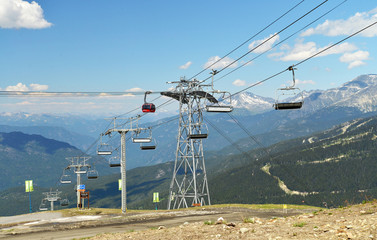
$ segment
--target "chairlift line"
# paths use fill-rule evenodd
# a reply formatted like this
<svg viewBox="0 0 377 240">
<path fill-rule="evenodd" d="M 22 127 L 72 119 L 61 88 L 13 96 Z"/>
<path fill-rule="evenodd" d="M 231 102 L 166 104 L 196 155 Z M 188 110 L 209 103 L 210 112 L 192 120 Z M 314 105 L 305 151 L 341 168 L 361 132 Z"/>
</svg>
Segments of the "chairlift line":
<svg viewBox="0 0 377 240">
<path fill-rule="evenodd" d="M 294 65 L 297 66 L 324 52 L 328 50 L 346 40 L 375 25 L 377 22 L 375 22 L 371 24 L 350 35 L 345 38 L 334 44 L 307 58 L 296 64 Z M 254 87 L 283 73 L 288 70 L 286 69 L 273 75 L 247 87 L 247 88 L 241 90 L 235 93 L 231 94 L 231 96 L 233 96 L 245 91 L 250 88 Z M 21 94 L 28 93 L 28 92 L 24 92 L 0 91 L 0 96 L 4 96 L 14 94 L 16 93 Z M 165 123 L 160 123 L 156 125 L 158 126 L 162 125 Z M 122 94 L 128 93 L 130 92 L 122 92 Z M 155 93 L 163 93 L 161 92 L 152 92 Z M 62 92 L 56 92 L 59 93 L 64 93 Z M 75 93 L 80 93 L 78 92 L 72 92 Z M 133 93 L 136 94 L 141 94 L 139 93 Z M 85 93 L 89 93 L 87 92 L 82 92 Z M 345 2 L 344 0 L 342 3 Z M 171 120 L 167 121 L 170 122 Z M 29 92 L 30 93 L 32 93 L 33 92 Z M 68 93 L 70 92 L 65 92 Z M 98 91 L 97 94 L 99 93 Z"/>
</svg>

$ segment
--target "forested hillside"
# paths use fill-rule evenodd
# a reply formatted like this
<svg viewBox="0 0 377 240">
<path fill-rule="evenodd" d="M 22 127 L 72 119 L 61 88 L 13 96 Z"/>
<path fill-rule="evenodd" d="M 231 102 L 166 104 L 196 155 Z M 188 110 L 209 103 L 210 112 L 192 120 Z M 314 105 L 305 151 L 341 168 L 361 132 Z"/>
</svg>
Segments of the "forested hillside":
<svg viewBox="0 0 377 240">
<path fill-rule="evenodd" d="M 330 206 L 342 205 L 344 201 L 353 202 L 359 202 L 368 198 L 377 197 L 377 177 L 375 173 L 377 169 L 377 152 L 376 148 L 377 140 L 377 116 L 348 122 L 329 130 L 310 137 L 294 139 L 271 146 L 263 158 L 251 159 L 249 163 L 241 167 L 227 170 L 211 178 L 210 185 L 214 202 L 224 203 L 229 201 L 242 203 L 287 202 L 298 203 L 304 201 L 309 204 L 321 206 L 325 203 Z M 249 156 L 258 156 L 262 153 L 248 152 Z M 246 156 L 240 156 L 240 160 Z"/>
</svg>

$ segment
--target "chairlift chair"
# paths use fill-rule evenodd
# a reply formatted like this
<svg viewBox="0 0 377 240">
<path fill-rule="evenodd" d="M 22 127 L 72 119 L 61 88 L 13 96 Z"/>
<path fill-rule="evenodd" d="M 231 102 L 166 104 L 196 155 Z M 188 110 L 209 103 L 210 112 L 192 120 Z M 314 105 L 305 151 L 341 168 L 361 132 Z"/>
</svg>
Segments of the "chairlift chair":
<svg viewBox="0 0 377 240">
<path fill-rule="evenodd" d="M 156 140 L 155 142 L 154 138 L 152 142 L 152 138 L 150 142 L 142 142 L 140 145 L 140 149 L 143 150 L 155 150 L 156 148 Z"/>
<path fill-rule="evenodd" d="M 152 140 L 151 130 L 149 127 L 149 132 L 147 136 L 144 135 L 143 137 L 142 133 L 141 135 L 142 131 L 136 132 L 138 133 L 133 133 L 132 138 L 132 142 L 135 143 L 150 143 Z M 142 132 L 146 132 L 145 130 Z"/>
<path fill-rule="evenodd" d="M 60 205 L 64 207 L 69 205 L 69 201 L 66 197 L 65 199 L 61 199 L 60 201 Z"/>
<path fill-rule="evenodd" d="M 151 113 L 155 112 L 156 108 L 154 104 L 152 103 L 147 103 L 146 98 L 148 94 L 153 93 L 150 91 L 146 91 L 145 93 L 144 100 L 144 104 L 142 106 L 142 112 L 146 113 L 151 112 Z"/>
<path fill-rule="evenodd" d="M 274 106 L 275 110 L 288 110 L 299 109 L 303 106 L 304 100 L 303 95 L 300 89 L 299 88 L 295 88 L 295 77 L 293 65 L 288 68 L 289 71 L 292 71 L 293 77 L 293 85 L 288 87 L 282 88 L 277 89 L 276 96 L 276 100 Z M 284 96 L 291 96 L 291 100 L 292 99 L 297 96 L 298 96 L 299 100 L 297 102 L 297 98 L 291 101 L 286 100 L 282 102 L 278 99 Z"/>
<path fill-rule="evenodd" d="M 39 207 L 39 210 L 42 211 L 47 211 L 48 210 L 48 206 L 45 199 L 42 199 L 41 203 Z"/>
<path fill-rule="evenodd" d="M 206 124 L 202 123 L 203 124 L 200 124 L 191 129 L 191 133 L 188 134 L 188 138 L 191 139 L 195 140 L 198 139 L 206 139 L 208 136 L 208 128 Z"/>
<path fill-rule="evenodd" d="M 111 155 L 112 153 L 112 152 L 109 145 L 107 144 L 102 143 L 102 144 L 99 145 L 97 149 L 97 155 Z"/>
<path fill-rule="evenodd" d="M 208 97 L 206 97 L 208 103 L 210 104 L 206 104 L 206 111 L 209 112 L 215 112 L 219 113 L 224 112 L 232 112 L 233 110 L 232 102 L 230 93 L 225 91 L 216 90 L 215 91 L 213 81 L 214 83 L 214 75 L 218 74 L 217 73 L 217 70 L 211 70 L 213 71 L 209 74 L 212 74 L 212 82 L 211 86 L 213 91 L 209 91 L 213 94 L 212 95 Z M 229 104 L 225 103 L 224 99 L 225 100 L 229 100 Z M 219 103 L 218 99 L 221 99 L 222 104 Z M 220 96 L 218 98 L 214 97 L 216 96 Z"/>
<path fill-rule="evenodd" d="M 87 173 L 87 178 L 90 179 L 97 179 L 98 177 L 98 171 L 94 169 L 90 169 L 92 170 L 88 170 Z"/>
<path fill-rule="evenodd" d="M 104 143 L 102 142 L 102 138 L 103 134 L 101 134 L 100 141 L 100 143 L 97 147 L 97 155 L 110 155 L 112 154 L 112 150 L 110 145 L 106 143 Z"/>
<path fill-rule="evenodd" d="M 68 184 L 72 183 L 71 176 L 71 175 L 65 173 L 65 168 L 63 171 L 63 175 L 61 177 L 60 182 L 63 184 Z"/>
<path fill-rule="evenodd" d="M 112 167 L 120 167 L 121 165 L 120 160 L 118 156 L 114 156 L 110 158 L 109 161 L 109 166 Z"/>
</svg>

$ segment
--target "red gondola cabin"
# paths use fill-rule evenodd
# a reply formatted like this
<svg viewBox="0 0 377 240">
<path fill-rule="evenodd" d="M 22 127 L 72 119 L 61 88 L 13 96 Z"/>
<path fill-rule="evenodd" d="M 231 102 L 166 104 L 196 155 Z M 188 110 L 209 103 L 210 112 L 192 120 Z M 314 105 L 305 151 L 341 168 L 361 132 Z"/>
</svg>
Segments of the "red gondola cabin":
<svg viewBox="0 0 377 240">
<path fill-rule="evenodd" d="M 142 112 L 153 112 L 151 113 L 155 112 L 156 109 L 154 104 L 152 103 L 144 103 L 142 106 Z"/>
</svg>

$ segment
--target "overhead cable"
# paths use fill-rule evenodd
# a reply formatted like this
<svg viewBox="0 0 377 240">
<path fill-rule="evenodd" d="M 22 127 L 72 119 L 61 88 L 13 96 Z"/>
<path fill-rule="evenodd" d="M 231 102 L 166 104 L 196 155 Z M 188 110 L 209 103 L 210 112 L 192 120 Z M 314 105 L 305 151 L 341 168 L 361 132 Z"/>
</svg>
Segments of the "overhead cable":
<svg viewBox="0 0 377 240">
<path fill-rule="evenodd" d="M 305 29 L 319 20 L 343 4 L 349 0 L 345 0 L 343 1 L 322 15 L 303 27 L 299 30 L 290 35 L 272 46 L 272 47 L 264 51 L 256 56 L 250 60 L 244 63 L 238 67 L 229 72 L 215 80 L 213 81 L 215 82 L 220 80 L 243 67 L 251 63 L 251 62 L 265 54 L 267 52 L 273 49 L 282 43 L 286 41 L 301 31 Z"/>
<path fill-rule="evenodd" d="M 272 35 L 268 38 L 266 39 L 255 47 L 250 50 L 235 60 L 234 60 L 230 63 L 221 69 L 216 72 L 219 73 L 226 69 L 255 50 L 266 43 L 267 42 L 278 35 L 279 34 L 298 22 L 299 21 L 308 15 L 328 1 L 329 0 L 326 0 L 321 3 L 303 15 L 285 27 L 276 33 Z M 206 81 L 211 78 L 211 77 L 212 76 L 208 77 L 202 81 L 200 82 L 202 83 Z"/>
<path fill-rule="evenodd" d="M 189 80 L 193 79 L 194 78 L 199 75 L 219 62 L 229 55 L 234 52 L 247 43 L 254 38 L 267 29 L 282 18 L 297 7 L 305 1 L 306 0 L 303 0 L 301 1 L 275 20 L 265 27 L 248 39 L 239 45 L 235 48 L 219 59 L 213 63 L 209 66 L 202 70 L 198 73 L 190 78 Z"/>
</svg>

